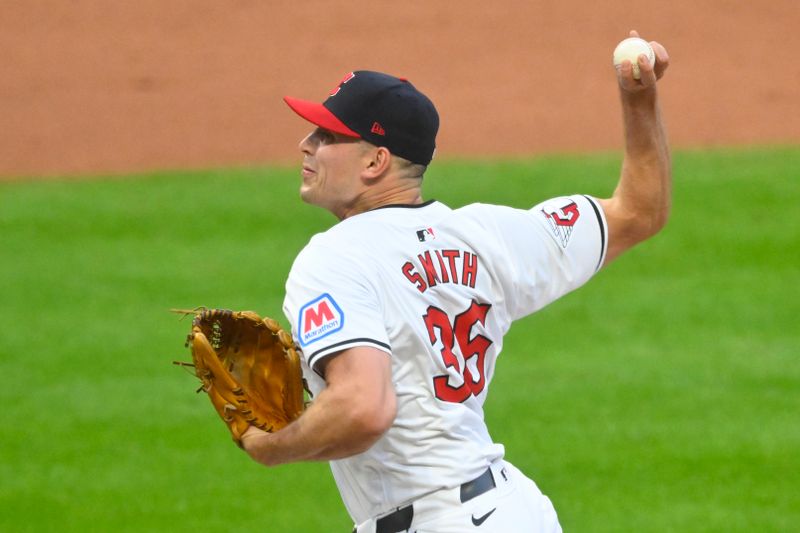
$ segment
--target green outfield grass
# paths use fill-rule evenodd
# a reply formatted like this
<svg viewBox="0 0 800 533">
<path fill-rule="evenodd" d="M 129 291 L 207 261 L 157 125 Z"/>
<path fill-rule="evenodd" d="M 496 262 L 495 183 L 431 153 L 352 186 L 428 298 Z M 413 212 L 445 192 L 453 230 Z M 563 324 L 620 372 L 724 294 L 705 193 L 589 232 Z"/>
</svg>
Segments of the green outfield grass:
<svg viewBox="0 0 800 533">
<path fill-rule="evenodd" d="M 297 168 L 161 173 L 119 179 L 0 183 L 0 480 L 0 531 L 192 531 L 347 532 L 351 525 L 325 464 L 289 465 L 270 470 L 254 463 L 234 446 L 204 396 L 194 394 L 195 379 L 170 362 L 189 357 L 183 343 L 189 325 L 167 309 L 202 305 L 249 309 L 280 317 L 284 280 L 294 257 L 311 235 L 332 225 L 333 217 L 299 202 Z M 777 148 L 674 153 L 675 196 L 672 220 L 663 233 L 620 258 L 585 287 L 515 325 L 508 336 L 485 412 L 494 437 L 506 445 L 507 457 L 528 474 L 553 498 L 567 532 L 791 532 L 800 522 L 800 207 L 800 148 Z M 477 201 L 525 207 L 552 196 L 580 192 L 606 197 L 614 189 L 620 161 L 616 154 L 495 161 L 442 161 L 432 165 L 424 194 L 455 206 Z"/>
</svg>

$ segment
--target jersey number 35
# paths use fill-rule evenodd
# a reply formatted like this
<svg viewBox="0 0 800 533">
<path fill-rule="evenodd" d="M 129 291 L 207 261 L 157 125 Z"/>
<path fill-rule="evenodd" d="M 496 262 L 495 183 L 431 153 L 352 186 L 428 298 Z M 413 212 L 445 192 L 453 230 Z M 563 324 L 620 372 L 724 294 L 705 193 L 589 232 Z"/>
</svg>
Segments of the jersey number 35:
<svg viewBox="0 0 800 533">
<path fill-rule="evenodd" d="M 485 358 L 487 350 L 492 344 L 491 340 L 481 334 L 471 337 L 473 327 L 479 323 L 484 327 L 487 314 L 492 304 L 481 304 L 473 300 L 468 309 L 456 316 L 452 323 L 448 314 L 436 307 L 430 306 L 423 318 L 425 322 L 432 347 L 436 345 L 438 339 L 442 344 L 441 353 L 444 364 L 452 373 L 434 376 L 433 383 L 436 397 L 441 400 L 456 403 L 463 402 L 472 395 L 479 395 L 485 387 Z M 461 377 L 460 384 L 453 384 L 451 380 L 453 370 Z M 475 357 L 473 367 L 478 375 L 474 376 L 468 364 Z M 461 358 L 453 351 L 457 347 Z"/>
</svg>

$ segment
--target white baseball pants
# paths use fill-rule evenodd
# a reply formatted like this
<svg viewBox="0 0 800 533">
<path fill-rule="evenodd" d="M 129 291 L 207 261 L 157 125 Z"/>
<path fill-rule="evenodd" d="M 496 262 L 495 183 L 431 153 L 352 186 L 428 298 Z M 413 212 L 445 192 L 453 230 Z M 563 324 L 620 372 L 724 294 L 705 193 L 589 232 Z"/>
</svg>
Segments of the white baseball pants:
<svg viewBox="0 0 800 533">
<path fill-rule="evenodd" d="M 555 510 L 549 498 L 541 492 L 534 482 L 509 463 L 501 460 L 491 466 L 496 487 L 464 503 L 460 502 L 458 488 L 440 491 L 426 496 L 413 503 L 414 514 L 409 533 L 563 533 Z M 375 533 L 377 520 L 371 519 L 357 526 L 356 533 Z"/>
</svg>

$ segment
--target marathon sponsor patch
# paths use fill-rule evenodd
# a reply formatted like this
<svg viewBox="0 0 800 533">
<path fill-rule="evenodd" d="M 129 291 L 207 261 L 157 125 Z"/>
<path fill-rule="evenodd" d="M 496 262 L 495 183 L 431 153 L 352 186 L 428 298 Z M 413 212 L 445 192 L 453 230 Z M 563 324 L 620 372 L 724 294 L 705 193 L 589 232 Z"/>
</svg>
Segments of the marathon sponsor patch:
<svg viewBox="0 0 800 533">
<path fill-rule="evenodd" d="M 299 328 L 299 344 L 304 347 L 342 329 L 344 322 L 344 314 L 341 309 L 330 294 L 325 293 L 306 304 L 300 309 L 298 322 Z"/>
<path fill-rule="evenodd" d="M 573 201 L 569 199 L 561 199 L 559 205 L 558 201 L 549 202 L 543 206 L 541 211 L 548 223 L 550 229 L 559 244 L 565 249 L 568 244 L 575 224 L 581 215 L 577 204 Z"/>
</svg>

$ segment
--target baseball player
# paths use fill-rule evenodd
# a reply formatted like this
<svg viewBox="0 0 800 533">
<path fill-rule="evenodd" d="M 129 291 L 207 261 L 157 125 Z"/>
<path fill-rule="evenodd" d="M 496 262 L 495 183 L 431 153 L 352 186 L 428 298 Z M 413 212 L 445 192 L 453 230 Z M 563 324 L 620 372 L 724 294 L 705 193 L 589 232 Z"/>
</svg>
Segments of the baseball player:
<svg viewBox="0 0 800 533">
<path fill-rule="evenodd" d="M 377 72 L 357 71 L 347 75 L 322 104 L 286 97 L 288 106 L 316 127 L 298 145 L 303 155 L 301 199 L 331 211 L 341 222 L 312 238 L 295 260 L 286 284 L 284 310 L 302 354 L 304 375 L 315 399 L 302 416 L 282 430 L 269 434 L 251 427 L 244 435 L 243 446 L 252 458 L 266 465 L 313 460 L 329 460 L 335 480 L 358 533 L 561 532 L 554 506 L 533 481 L 504 459 L 504 447 L 492 440 L 482 413 L 505 335 L 513 321 L 534 312 L 582 284 L 625 250 L 656 233 L 666 222 L 670 205 L 670 164 L 667 143 L 659 115 L 656 84 L 669 64 L 665 48 L 652 42 L 658 58 L 654 66 L 640 56 L 641 80 L 634 80 L 630 61 L 617 70 L 625 127 L 625 157 L 618 186 L 609 200 L 578 194 L 550 199 L 525 210 L 476 203 L 456 210 L 421 196 L 422 177 L 433 156 L 440 117 L 431 101 L 406 80 Z"/>
</svg>

